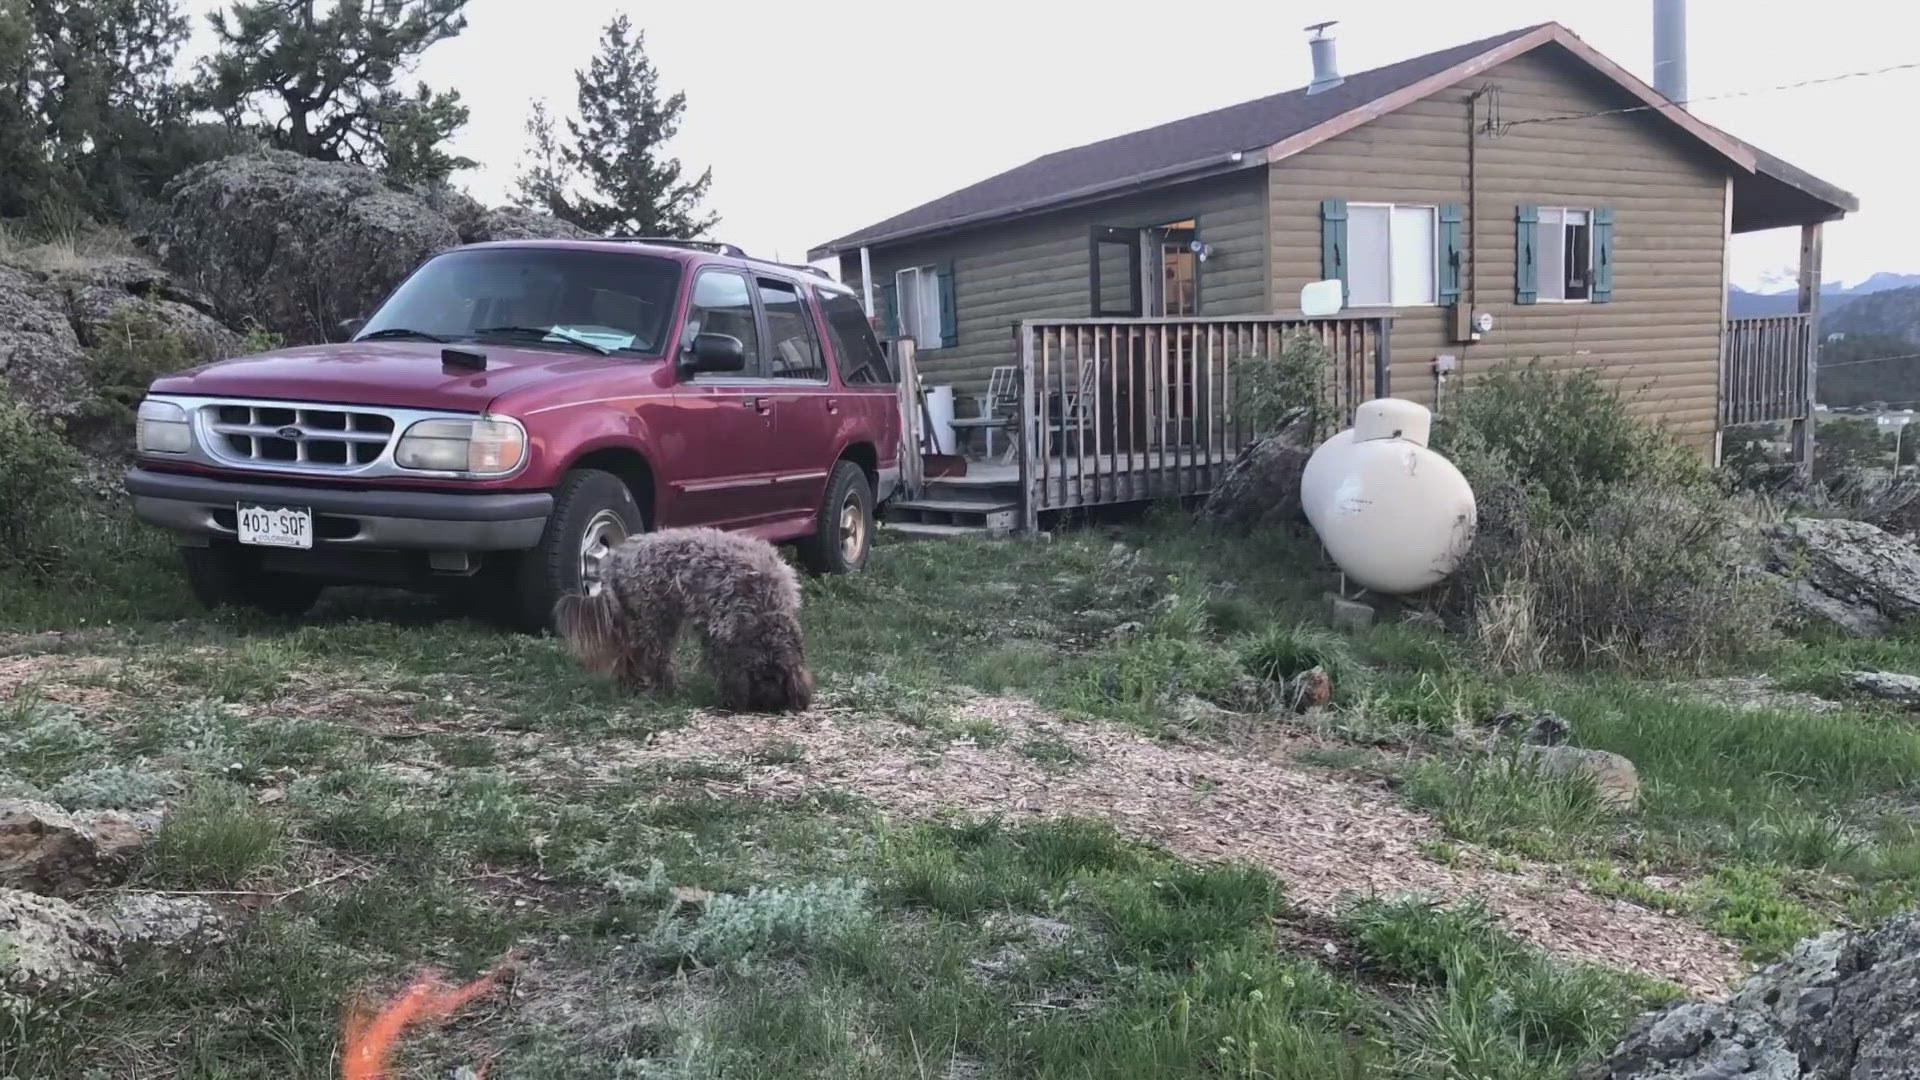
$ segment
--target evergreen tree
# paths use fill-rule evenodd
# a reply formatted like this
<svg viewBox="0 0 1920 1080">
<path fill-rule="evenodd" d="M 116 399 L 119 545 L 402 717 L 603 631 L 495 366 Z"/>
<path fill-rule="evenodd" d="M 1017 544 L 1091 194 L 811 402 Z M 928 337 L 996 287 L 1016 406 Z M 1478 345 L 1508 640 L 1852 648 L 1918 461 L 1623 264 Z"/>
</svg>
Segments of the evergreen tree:
<svg viewBox="0 0 1920 1080">
<path fill-rule="evenodd" d="M 22 203 L 37 209 L 52 201 L 94 212 L 123 209 L 136 195 L 153 191 L 167 178 L 157 172 L 185 122 L 188 103 L 172 75 L 178 51 L 188 35 L 188 23 L 175 0 L 0 0 L 0 173 L 7 177 L 4 211 L 18 212 Z"/>
<path fill-rule="evenodd" d="M 661 97 L 658 73 L 644 52 L 644 34 L 636 32 L 623 14 L 604 28 L 598 53 L 585 71 L 576 71 L 578 118 L 566 121 L 567 139 L 559 140 L 545 106 L 537 106 L 528 124 L 533 166 L 520 176 L 518 200 L 596 233 L 692 238 L 709 231 L 719 218 L 700 208 L 711 181 L 711 169 L 688 181 L 679 160 L 665 154 L 662 146 L 678 132 L 685 105 L 684 93 Z"/>
<path fill-rule="evenodd" d="M 446 156 L 438 147 L 467 120 L 457 92 L 434 93 L 422 85 L 411 97 L 395 85 L 427 49 L 464 31 L 467 0 L 334 0 L 328 11 L 318 12 L 319 0 L 243 0 L 209 18 L 219 44 L 217 53 L 201 63 L 201 86 L 207 105 L 238 127 L 258 121 L 272 144 L 313 158 L 349 161 L 378 168 L 397 165 L 413 179 L 444 179 L 445 173 L 472 163 Z"/>
</svg>

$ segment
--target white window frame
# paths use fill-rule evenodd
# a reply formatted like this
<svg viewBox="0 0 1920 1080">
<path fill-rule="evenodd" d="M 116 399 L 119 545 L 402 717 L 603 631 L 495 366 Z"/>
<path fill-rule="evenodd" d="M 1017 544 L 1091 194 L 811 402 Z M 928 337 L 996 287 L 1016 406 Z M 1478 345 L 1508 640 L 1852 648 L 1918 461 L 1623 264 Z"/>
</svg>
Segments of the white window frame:
<svg viewBox="0 0 1920 1080">
<path fill-rule="evenodd" d="M 1440 249 L 1439 206 L 1435 204 L 1369 202 L 1350 202 L 1348 204 L 1348 259 L 1350 268 L 1354 263 L 1356 254 L 1351 239 L 1352 211 L 1356 209 L 1383 209 L 1387 211 L 1387 230 L 1389 243 L 1387 269 L 1389 296 L 1386 302 L 1369 303 L 1350 301 L 1348 307 L 1382 309 L 1439 306 Z M 1392 245 L 1394 216 L 1397 210 L 1422 210 L 1429 213 L 1429 229 L 1431 279 L 1428 284 L 1427 299 L 1403 300 L 1393 291 L 1394 254 Z M 1349 268 L 1349 282 L 1353 274 Z"/>
<path fill-rule="evenodd" d="M 899 334 L 913 338 L 920 352 L 942 348 L 941 311 L 937 267 L 928 265 L 899 269 L 895 275 L 895 296 L 899 309 L 896 313 Z"/>
<path fill-rule="evenodd" d="M 1587 304 L 1593 302 L 1595 245 L 1594 240 L 1594 207 L 1539 206 L 1536 227 L 1536 274 L 1536 302 L 1542 304 Z M 1567 217 L 1570 213 L 1584 215 L 1588 235 L 1586 276 L 1588 296 L 1568 299 L 1565 295 L 1567 280 L 1566 265 Z M 1545 239 L 1550 235 L 1556 238 L 1552 248 L 1556 257 L 1550 261 L 1545 257 L 1549 249 Z M 1549 295 L 1549 280 L 1553 291 L 1560 295 Z"/>
</svg>

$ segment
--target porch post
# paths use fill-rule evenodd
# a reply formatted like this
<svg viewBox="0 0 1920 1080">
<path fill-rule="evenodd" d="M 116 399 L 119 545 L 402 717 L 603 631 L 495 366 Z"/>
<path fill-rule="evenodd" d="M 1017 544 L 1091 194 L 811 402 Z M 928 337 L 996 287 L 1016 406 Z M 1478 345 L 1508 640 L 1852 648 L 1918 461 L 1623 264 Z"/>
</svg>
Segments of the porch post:
<svg viewBox="0 0 1920 1080">
<path fill-rule="evenodd" d="M 1792 423 L 1792 447 L 1796 465 L 1802 477 L 1811 475 L 1816 434 L 1814 425 L 1818 358 L 1821 339 L 1819 328 L 1823 240 L 1823 223 L 1813 222 L 1801 226 L 1798 309 L 1805 317 L 1804 335 L 1805 393 L 1800 406 L 1805 412 Z"/>
<path fill-rule="evenodd" d="M 862 282 L 863 302 L 866 316 L 871 320 L 874 316 L 875 312 L 873 293 L 871 264 L 869 247 L 863 245 L 860 249 L 860 269 Z"/>
</svg>

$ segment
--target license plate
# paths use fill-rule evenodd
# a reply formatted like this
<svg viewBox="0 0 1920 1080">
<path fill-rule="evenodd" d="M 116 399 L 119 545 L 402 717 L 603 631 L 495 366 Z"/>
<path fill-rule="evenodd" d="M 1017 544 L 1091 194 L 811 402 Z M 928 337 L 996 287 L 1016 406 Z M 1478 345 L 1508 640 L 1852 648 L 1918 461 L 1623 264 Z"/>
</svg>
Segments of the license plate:
<svg viewBox="0 0 1920 1080">
<path fill-rule="evenodd" d="M 238 539 L 242 544 L 288 548 L 309 549 L 313 546 L 312 512 L 306 507 L 284 507 L 237 504 L 236 515 Z"/>
</svg>

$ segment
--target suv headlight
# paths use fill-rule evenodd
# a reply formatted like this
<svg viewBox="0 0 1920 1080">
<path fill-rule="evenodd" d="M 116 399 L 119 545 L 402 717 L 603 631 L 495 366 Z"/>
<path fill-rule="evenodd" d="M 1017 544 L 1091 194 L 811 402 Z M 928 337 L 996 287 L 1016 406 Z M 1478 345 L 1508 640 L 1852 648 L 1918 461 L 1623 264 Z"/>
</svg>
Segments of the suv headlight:
<svg viewBox="0 0 1920 1080">
<path fill-rule="evenodd" d="M 513 473 L 520 467 L 526 455 L 526 433 L 518 422 L 507 418 L 435 419 L 416 422 L 406 430 L 395 449 L 394 460 L 400 467 L 412 470 L 461 474 L 476 477 L 497 477 Z"/>
<path fill-rule="evenodd" d="M 192 434 L 187 412 L 180 406 L 171 402 L 151 398 L 142 401 L 137 411 L 136 448 L 139 453 L 186 454 L 192 449 Z"/>
</svg>

